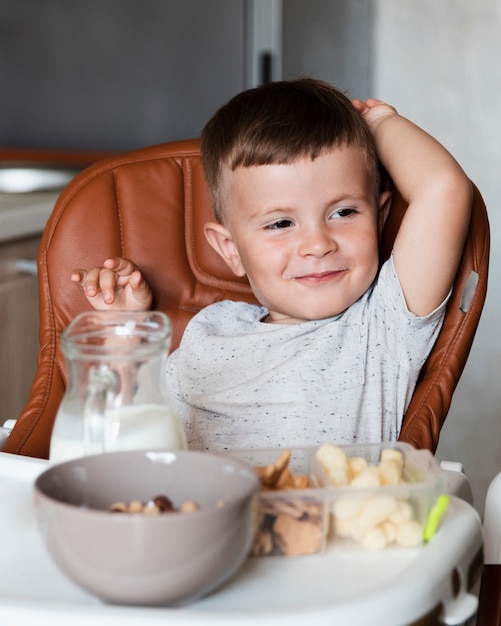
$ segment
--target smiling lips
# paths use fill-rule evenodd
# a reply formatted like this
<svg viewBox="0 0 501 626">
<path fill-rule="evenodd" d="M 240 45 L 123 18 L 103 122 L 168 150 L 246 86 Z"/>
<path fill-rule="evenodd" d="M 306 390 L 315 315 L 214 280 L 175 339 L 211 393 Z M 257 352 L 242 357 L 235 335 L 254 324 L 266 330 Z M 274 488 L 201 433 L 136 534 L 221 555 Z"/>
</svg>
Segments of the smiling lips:
<svg viewBox="0 0 501 626">
<path fill-rule="evenodd" d="M 310 283 L 314 284 L 328 282 L 336 279 L 344 273 L 346 269 L 340 270 L 328 270 L 321 272 L 317 272 L 292 276 L 283 276 L 287 280 L 295 280 L 301 282 Z"/>
</svg>

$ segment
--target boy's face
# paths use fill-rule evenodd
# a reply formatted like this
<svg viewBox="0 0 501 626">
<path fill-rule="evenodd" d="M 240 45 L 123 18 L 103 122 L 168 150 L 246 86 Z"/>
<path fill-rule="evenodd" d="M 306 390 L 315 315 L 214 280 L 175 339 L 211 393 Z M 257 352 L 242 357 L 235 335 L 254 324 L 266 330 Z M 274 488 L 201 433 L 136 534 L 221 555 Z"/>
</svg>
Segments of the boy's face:
<svg viewBox="0 0 501 626">
<path fill-rule="evenodd" d="M 374 192 L 374 184 L 361 149 L 345 146 L 322 154 L 314 160 L 304 157 L 288 165 L 274 164 L 226 171 L 224 183 L 226 220 L 224 226 L 211 223 L 206 226 L 207 238 L 237 276 L 246 274 L 256 297 L 269 311 L 268 322 L 293 323 L 330 317 L 342 312 L 363 295 L 372 283 L 378 270 L 378 244 L 387 209 L 380 211 Z M 386 194 L 379 205 L 388 198 Z"/>
</svg>

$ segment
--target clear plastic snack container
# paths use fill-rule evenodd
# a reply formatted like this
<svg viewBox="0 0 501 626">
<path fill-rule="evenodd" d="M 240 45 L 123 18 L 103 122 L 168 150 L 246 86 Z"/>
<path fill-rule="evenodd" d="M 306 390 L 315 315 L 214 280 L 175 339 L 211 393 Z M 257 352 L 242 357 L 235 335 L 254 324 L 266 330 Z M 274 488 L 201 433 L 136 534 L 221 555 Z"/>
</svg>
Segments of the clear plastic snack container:
<svg viewBox="0 0 501 626">
<path fill-rule="evenodd" d="M 417 548 L 423 544 L 430 519 L 434 515 L 436 523 L 446 504 L 440 500 L 445 488 L 444 474 L 430 451 L 415 449 L 408 444 L 396 442 L 379 444 L 318 446 L 228 451 L 226 454 L 237 457 L 256 468 L 262 479 L 263 487 L 260 496 L 260 512 L 258 528 L 251 556 L 297 556 L 324 552 L 329 545 L 341 550 L 377 552 L 384 550 Z M 266 487 L 266 471 L 271 482 L 275 481 L 274 487 Z M 282 468 L 287 451 L 291 455 Z"/>
<path fill-rule="evenodd" d="M 226 454 L 240 459 L 259 470 L 270 468 L 281 463 L 284 453 L 290 450 L 290 457 L 285 467 L 296 482 L 296 486 L 284 488 L 284 471 L 274 472 L 278 483 L 275 488 L 262 488 L 260 495 L 260 509 L 257 533 L 250 556 L 295 556 L 325 552 L 329 530 L 329 498 L 324 476 L 320 474 L 320 469 L 315 460 L 315 447 L 304 448 L 278 448 L 243 450 L 230 450 Z M 307 480 L 308 486 L 299 486 Z"/>
<path fill-rule="evenodd" d="M 386 549 L 419 547 L 434 534 L 433 522 L 437 523 L 448 503 L 444 495 L 446 482 L 444 473 L 429 450 L 417 450 L 408 444 L 395 442 L 378 444 L 337 446 L 346 456 L 347 485 L 335 484 L 334 476 L 325 463 L 329 456 L 324 446 L 324 462 L 319 448 L 311 451 L 314 457 L 312 470 L 317 474 L 319 483 L 325 485 L 328 494 L 329 510 L 329 540 L 339 547 L 377 552 Z"/>
</svg>

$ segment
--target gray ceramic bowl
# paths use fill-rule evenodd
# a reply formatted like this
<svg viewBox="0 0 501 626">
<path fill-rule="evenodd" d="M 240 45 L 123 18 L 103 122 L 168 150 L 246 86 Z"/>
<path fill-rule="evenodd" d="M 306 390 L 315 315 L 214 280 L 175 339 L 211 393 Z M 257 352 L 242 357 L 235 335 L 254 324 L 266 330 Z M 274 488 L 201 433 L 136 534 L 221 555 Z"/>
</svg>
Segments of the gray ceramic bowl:
<svg viewBox="0 0 501 626">
<path fill-rule="evenodd" d="M 56 465 L 42 473 L 35 482 L 34 495 L 40 529 L 49 552 L 56 563 L 74 582 L 107 602 L 152 605 L 187 603 L 218 588 L 235 573 L 248 555 L 255 534 L 258 502 L 258 479 L 252 469 L 243 463 L 227 457 L 192 451 L 126 451 L 90 456 Z M 189 513 L 177 512 L 154 515 L 146 514 L 113 513 L 108 509 L 114 502 L 140 500 L 145 502 L 160 494 L 168 496 L 176 509 L 186 500 L 196 501 L 200 509 Z"/>
</svg>

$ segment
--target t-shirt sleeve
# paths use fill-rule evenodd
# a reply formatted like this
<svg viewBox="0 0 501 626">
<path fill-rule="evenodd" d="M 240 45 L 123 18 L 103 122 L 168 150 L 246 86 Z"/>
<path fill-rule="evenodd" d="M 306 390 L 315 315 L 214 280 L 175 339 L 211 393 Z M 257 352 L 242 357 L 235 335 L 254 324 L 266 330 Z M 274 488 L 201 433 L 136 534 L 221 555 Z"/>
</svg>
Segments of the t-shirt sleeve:
<svg viewBox="0 0 501 626">
<path fill-rule="evenodd" d="M 393 357 L 403 366 L 422 367 L 432 348 L 442 327 L 447 303 L 450 293 L 438 307 L 426 316 L 418 316 L 408 310 L 400 283 L 391 256 L 382 266 L 371 302 L 371 315 L 374 321 L 373 332 L 377 332 L 379 339 Z"/>
</svg>

